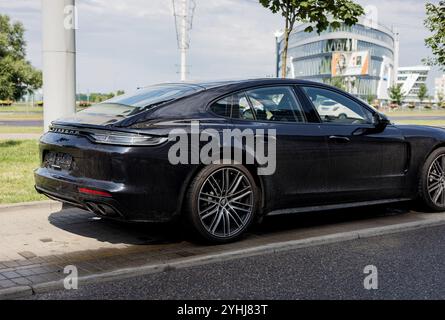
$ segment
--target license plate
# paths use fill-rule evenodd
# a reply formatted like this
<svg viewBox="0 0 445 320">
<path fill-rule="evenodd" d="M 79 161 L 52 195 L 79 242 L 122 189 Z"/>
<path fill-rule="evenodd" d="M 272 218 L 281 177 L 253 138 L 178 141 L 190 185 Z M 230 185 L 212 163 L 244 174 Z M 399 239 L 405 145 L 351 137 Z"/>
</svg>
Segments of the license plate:
<svg viewBox="0 0 445 320">
<path fill-rule="evenodd" d="M 71 155 L 64 153 L 49 152 L 45 154 L 44 162 L 44 166 L 48 168 L 51 168 L 57 170 L 64 170 L 69 171 L 71 168 L 73 161 L 73 159 Z"/>
</svg>

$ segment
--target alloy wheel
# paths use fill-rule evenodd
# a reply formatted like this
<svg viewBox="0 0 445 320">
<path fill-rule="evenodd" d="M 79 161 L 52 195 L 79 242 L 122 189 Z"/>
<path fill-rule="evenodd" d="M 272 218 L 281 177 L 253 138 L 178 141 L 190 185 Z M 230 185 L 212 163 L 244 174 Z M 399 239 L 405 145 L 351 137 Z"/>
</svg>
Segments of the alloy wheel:
<svg viewBox="0 0 445 320">
<path fill-rule="evenodd" d="M 428 171 L 427 182 L 427 188 L 428 194 L 432 202 L 436 205 L 440 207 L 445 207 L 445 154 L 440 154 L 432 163 Z"/>
<path fill-rule="evenodd" d="M 243 231 L 249 222 L 253 212 L 254 206 L 254 197 L 252 185 L 246 175 L 241 171 L 235 168 L 222 168 L 209 175 L 202 185 L 199 193 L 198 206 L 199 219 L 204 227 L 211 235 L 221 238 L 226 238 L 234 236 Z"/>
</svg>

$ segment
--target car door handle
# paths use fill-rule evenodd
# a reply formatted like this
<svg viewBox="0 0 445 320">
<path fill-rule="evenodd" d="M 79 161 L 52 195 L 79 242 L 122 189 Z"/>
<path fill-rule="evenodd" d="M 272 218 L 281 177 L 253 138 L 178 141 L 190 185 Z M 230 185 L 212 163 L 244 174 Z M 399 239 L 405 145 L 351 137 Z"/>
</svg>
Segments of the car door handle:
<svg viewBox="0 0 445 320">
<path fill-rule="evenodd" d="M 334 142 L 337 143 L 343 143 L 343 144 L 351 142 L 349 141 L 351 140 L 347 137 L 341 136 L 331 136 L 330 135 L 329 140 Z"/>
</svg>

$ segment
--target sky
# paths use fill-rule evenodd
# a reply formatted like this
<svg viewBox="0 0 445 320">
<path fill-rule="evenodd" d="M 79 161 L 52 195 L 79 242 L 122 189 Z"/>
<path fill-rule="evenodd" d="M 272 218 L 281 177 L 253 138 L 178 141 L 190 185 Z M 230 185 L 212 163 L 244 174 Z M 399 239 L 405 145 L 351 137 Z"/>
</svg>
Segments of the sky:
<svg viewBox="0 0 445 320">
<path fill-rule="evenodd" d="M 109 92 L 121 89 L 128 90 L 155 83 L 179 80 L 179 52 L 177 48 L 175 27 L 171 0 L 77 0 L 79 29 L 76 34 L 77 56 L 77 92 Z M 197 80 L 244 78 L 272 76 L 274 72 L 275 56 L 275 43 L 274 32 L 284 26 L 281 16 L 273 14 L 254 0 L 196 0 L 197 4 L 191 37 L 191 47 L 189 51 L 190 79 Z M 422 58 L 430 56 L 430 50 L 424 46 L 424 40 L 429 34 L 423 25 L 426 1 L 416 0 L 355 0 L 363 6 L 370 5 L 377 7 L 378 17 L 380 23 L 397 29 L 400 34 L 400 66 L 420 65 Z M 31 63 L 38 68 L 42 68 L 41 25 L 41 0 L 0 0 L 0 13 L 7 14 L 14 20 L 21 21 L 26 28 L 27 56 Z M 435 67 L 429 78 L 430 95 L 434 93 L 433 80 L 442 74 Z M 435 4 L 439 0 L 430 0 Z"/>
</svg>

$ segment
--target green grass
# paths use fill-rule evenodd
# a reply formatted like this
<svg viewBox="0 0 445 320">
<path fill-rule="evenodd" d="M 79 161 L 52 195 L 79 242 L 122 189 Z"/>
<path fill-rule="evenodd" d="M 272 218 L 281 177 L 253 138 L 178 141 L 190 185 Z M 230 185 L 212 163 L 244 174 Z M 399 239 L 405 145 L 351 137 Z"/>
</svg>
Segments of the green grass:
<svg viewBox="0 0 445 320">
<path fill-rule="evenodd" d="M 0 140 L 0 204 L 43 200 L 47 199 L 43 196 L 38 194 L 34 189 L 34 183 L 33 170 L 39 166 L 38 140 Z"/>
<path fill-rule="evenodd" d="M 416 110 L 402 110 L 392 111 L 382 110 L 383 113 L 388 115 L 389 116 L 410 116 L 415 117 L 420 116 L 424 117 L 429 116 L 445 116 L 445 109 L 435 110 L 420 110 L 414 109 Z"/>
<path fill-rule="evenodd" d="M 35 107 L 23 105 L 17 105 L 15 104 L 11 106 L 0 106 L 0 113 L 3 112 L 12 112 L 23 113 L 30 112 L 39 113 L 43 113 L 43 107 Z"/>
<path fill-rule="evenodd" d="M 0 126 L 0 134 L 20 134 L 24 133 L 28 134 L 43 134 L 43 127 L 37 127 L 19 126 Z"/>
<path fill-rule="evenodd" d="M 395 120 L 393 121 L 397 124 L 406 124 L 421 125 L 436 126 L 441 127 L 445 127 L 445 120 L 418 120 L 412 119 L 414 120 Z"/>
</svg>

